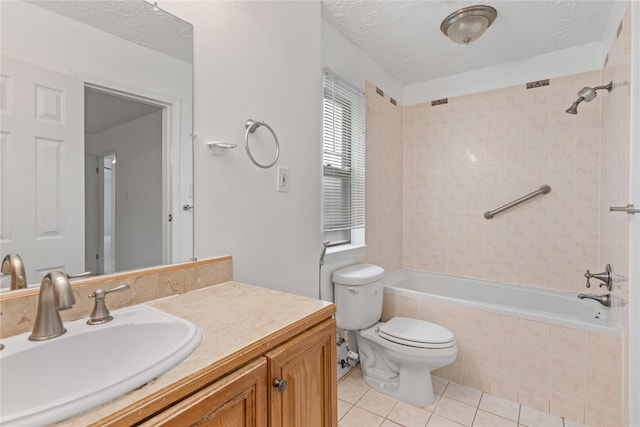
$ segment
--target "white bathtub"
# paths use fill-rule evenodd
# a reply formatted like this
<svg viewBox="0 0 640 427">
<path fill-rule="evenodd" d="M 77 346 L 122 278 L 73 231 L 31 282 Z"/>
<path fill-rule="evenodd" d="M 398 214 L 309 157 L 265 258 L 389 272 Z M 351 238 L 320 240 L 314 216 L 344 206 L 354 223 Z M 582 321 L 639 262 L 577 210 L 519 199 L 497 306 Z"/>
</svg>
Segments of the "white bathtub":
<svg viewBox="0 0 640 427">
<path fill-rule="evenodd" d="M 420 299 L 429 299 L 441 302 L 461 305 L 480 310 L 557 325 L 616 336 L 620 336 L 620 328 L 609 309 L 596 301 L 576 298 L 578 293 L 515 285 L 506 285 L 500 283 L 406 269 L 402 269 L 385 276 L 384 280 L 385 292 Z"/>
</svg>

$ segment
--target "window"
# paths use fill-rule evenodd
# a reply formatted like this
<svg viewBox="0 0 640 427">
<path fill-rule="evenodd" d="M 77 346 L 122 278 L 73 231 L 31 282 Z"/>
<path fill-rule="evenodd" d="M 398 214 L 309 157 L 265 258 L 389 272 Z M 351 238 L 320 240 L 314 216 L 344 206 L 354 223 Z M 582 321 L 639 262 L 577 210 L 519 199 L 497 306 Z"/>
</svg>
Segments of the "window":
<svg viewBox="0 0 640 427">
<path fill-rule="evenodd" d="M 365 145 L 366 103 L 365 94 L 326 70 L 324 77 L 323 127 L 323 227 L 324 237 L 331 241 L 331 245 L 351 243 L 354 230 L 364 229 L 365 221 Z"/>
</svg>

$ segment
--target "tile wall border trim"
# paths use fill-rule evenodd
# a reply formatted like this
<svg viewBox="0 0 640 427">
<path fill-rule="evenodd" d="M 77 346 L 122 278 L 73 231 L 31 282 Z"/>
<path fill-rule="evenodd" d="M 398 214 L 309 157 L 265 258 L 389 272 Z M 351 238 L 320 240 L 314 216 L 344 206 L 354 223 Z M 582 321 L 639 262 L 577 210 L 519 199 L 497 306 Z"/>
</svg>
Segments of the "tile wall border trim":
<svg viewBox="0 0 640 427">
<path fill-rule="evenodd" d="M 210 258 L 194 261 L 150 267 L 141 269 L 131 270 L 110 274 L 94 276 L 84 279 L 73 280 L 71 285 L 75 288 L 80 288 L 111 280 L 120 280 L 135 277 L 164 272 L 217 263 L 232 260 L 232 256 L 227 255 L 218 257 Z M 0 301 L 8 301 L 13 299 L 39 295 L 39 285 L 19 292 L 11 291 L 0 293 Z"/>
</svg>

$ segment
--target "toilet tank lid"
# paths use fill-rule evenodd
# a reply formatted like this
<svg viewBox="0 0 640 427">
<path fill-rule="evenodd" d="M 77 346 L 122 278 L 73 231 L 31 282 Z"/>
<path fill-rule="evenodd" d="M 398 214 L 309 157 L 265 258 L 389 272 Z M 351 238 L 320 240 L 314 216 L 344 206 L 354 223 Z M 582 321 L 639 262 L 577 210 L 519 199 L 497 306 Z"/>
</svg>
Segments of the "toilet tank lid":
<svg viewBox="0 0 640 427">
<path fill-rule="evenodd" d="M 365 285 L 380 280 L 384 275 L 384 269 L 376 265 L 368 264 L 357 264 L 334 271 L 332 275 L 332 279 L 334 283 L 342 285 Z"/>
</svg>

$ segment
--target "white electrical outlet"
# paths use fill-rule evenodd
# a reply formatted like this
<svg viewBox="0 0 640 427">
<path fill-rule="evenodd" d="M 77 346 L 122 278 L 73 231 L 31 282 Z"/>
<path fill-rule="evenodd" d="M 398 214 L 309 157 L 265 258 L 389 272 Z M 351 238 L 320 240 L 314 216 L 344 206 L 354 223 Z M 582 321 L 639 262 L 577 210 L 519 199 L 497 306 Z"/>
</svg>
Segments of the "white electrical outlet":
<svg viewBox="0 0 640 427">
<path fill-rule="evenodd" d="M 276 188 L 278 192 L 289 192 L 289 181 L 290 179 L 289 168 L 279 167 L 277 169 L 277 188 Z"/>
</svg>

